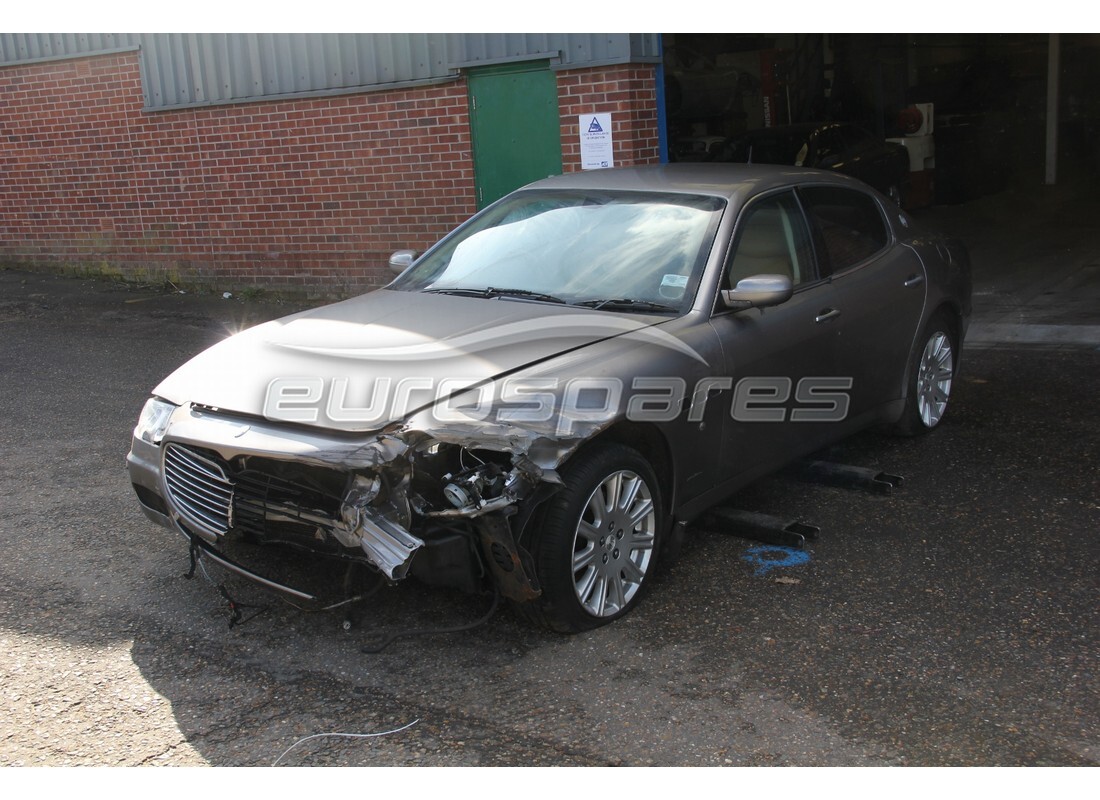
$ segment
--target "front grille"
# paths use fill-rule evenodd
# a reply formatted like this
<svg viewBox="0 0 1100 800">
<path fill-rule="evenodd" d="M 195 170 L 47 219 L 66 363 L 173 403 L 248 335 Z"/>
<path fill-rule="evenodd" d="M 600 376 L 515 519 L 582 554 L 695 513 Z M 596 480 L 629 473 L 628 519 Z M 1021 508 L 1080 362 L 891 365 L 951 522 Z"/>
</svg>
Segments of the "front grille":
<svg viewBox="0 0 1100 800">
<path fill-rule="evenodd" d="M 329 531 L 339 513 L 340 496 L 262 470 L 248 469 L 233 474 L 235 486 L 234 509 L 234 527 L 261 540 L 293 541 L 298 536 L 315 545 L 320 541 L 316 531 Z"/>
<path fill-rule="evenodd" d="M 165 485 L 168 498 L 174 508 L 186 522 L 222 536 L 232 527 L 233 484 L 219 464 L 186 448 L 171 444 L 166 447 L 164 466 Z"/>
</svg>

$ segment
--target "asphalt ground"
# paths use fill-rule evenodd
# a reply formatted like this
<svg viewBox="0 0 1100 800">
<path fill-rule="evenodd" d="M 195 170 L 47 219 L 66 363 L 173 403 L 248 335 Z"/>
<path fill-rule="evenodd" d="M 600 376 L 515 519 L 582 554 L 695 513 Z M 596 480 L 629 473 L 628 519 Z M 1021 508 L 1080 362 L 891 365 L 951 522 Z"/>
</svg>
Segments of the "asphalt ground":
<svg viewBox="0 0 1100 800">
<path fill-rule="evenodd" d="M 763 480 L 733 498 L 735 506 L 819 525 L 822 533 L 799 557 L 714 530 L 695 530 L 677 563 L 658 577 L 643 604 L 627 618 L 591 633 L 566 638 L 534 629 L 506 609 L 473 632 L 400 640 L 378 656 L 361 653 L 371 626 L 388 630 L 462 624 L 484 613 L 486 601 L 406 582 L 375 595 L 346 632 L 340 612 L 306 613 L 222 572 L 189 580 L 186 542 L 148 522 L 138 509 L 123 466 L 131 429 L 150 388 L 180 363 L 232 330 L 295 308 L 8 270 L 0 272 L 0 739 L 0 765 L 170 765 L 639 766 L 1096 766 L 1100 761 L 1100 582 L 1097 577 L 1100 351 L 1089 344 L 992 342 L 966 349 L 949 416 L 934 434 L 913 440 L 863 433 L 828 453 L 832 459 L 905 476 L 905 484 L 887 496 L 808 483 L 783 475 Z M 342 578 L 340 567 L 260 555 L 304 585 L 330 586 Z M 231 629 L 222 581 L 252 619 Z M 328 733 L 382 733 L 410 724 L 406 730 L 377 738 L 301 738 Z"/>
</svg>

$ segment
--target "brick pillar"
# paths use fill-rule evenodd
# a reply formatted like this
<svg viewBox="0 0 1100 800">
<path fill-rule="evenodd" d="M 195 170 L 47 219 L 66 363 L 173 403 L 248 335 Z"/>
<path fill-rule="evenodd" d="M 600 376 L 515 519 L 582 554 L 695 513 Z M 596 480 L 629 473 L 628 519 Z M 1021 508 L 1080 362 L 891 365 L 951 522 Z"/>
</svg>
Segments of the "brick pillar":
<svg viewBox="0 0 1100 800">
<path fill-rule="evenodd" d="M 578 114 L 612 113 L 613 154 L 616 167 L 659 163 L 656 88 L 656 66 L 646 64 L 631 64 L 618 66 L 565 70 L 557 73 L 561 127 L 563 172 L 579 171 L 581 167 L 580 143 L 578 129 Z"/>
</svg>

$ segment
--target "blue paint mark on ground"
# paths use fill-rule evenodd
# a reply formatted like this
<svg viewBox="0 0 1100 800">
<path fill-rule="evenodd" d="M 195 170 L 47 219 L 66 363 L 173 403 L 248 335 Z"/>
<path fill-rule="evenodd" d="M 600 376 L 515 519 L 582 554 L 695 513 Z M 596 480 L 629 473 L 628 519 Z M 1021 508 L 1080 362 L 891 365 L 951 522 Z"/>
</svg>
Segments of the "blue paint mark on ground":
<svg viewBox="0 0 1100 800">
<path fill-rule="evenodd" d="M 787 547 L 771 545 L 757 545 L 747 549 L 741 559 L 755 565 L 754 576 L 765 576 L 774 569 L 801 565 L 810 562 L 810 554 L 802 550 Z"/>
</svg>

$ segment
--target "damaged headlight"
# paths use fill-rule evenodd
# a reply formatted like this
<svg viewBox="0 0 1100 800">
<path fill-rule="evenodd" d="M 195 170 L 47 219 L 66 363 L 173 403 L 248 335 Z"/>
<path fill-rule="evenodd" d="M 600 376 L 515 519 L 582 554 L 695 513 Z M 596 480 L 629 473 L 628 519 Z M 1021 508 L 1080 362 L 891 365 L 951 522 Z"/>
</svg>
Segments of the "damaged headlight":
<svg viewBox="0 0 1100 800">
<path fill-rule="evenodd" d="M 144 406 L 134 431 L 134 437 L 153 444 L 159 444 L 164 437 L 172 414 L 177 407 L 156 398 L 150 398 Z"/>
</svg>

